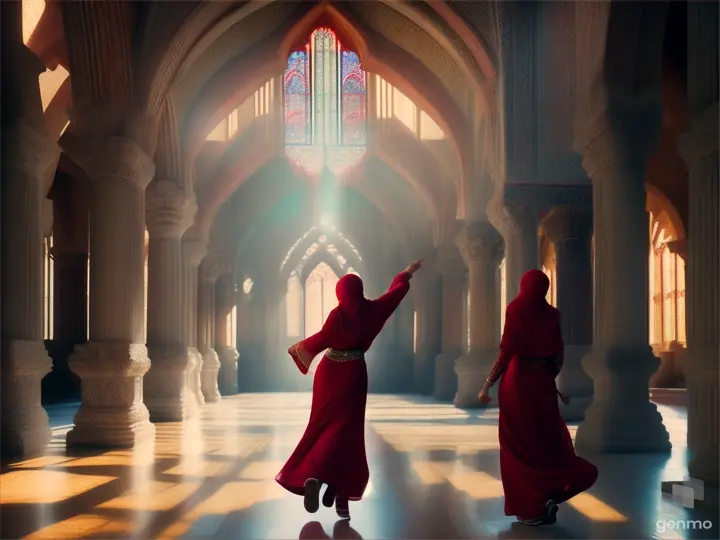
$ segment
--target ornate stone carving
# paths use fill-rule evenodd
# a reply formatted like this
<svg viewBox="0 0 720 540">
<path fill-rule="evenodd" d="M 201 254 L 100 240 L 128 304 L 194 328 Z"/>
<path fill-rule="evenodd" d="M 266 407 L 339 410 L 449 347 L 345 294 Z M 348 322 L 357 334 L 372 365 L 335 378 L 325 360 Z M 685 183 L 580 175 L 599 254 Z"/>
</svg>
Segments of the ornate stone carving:
<svg viewBox="0 0 720 540">
<path fill-rule="evenodd" d="M 222 395 L 230 395 L 238 393 L 237 368 L 239 353 L 235 348 L 229 347 L 223 347 L 217 351 L 220 364 L 220 369 L 218 379 L 219 390 Z"/>
<path fill-rule="evenodd" d="M 678 149 L 680 154 L 690 167 L 694 166 L 697 162 L 706 157 L 718 153 L 720 146 L 719 123 L 720 105 L 716 103 L 709 107 L 695 118 L 692 123 L 690 130 L 678 138 Z"/>
<path fill-rule="evenodd" d="M 89 342 L 78 346 L 69 362 L 71 370 L 82 379 L 82 403 L 74 419 L 75 426 L 67 435 L 67 446 L 131 447 L 141 440 L 154 438 L 155 429 L 149 420 L 149 413 L 143 401 L 143 378 L 151 366 L 145 345 L 133 343 L 101 342 Z"/>
<path fill-rule="evenodd" d="M 153 178 L 155 167 L 153 158 L 140 147 L 136 142 L 129 138 L 110 136 L 102 137 L 78 135 L 66 132 L 60 140 L 61 147 L 66 154 L 86 172 L 91 179 L 98 181 L 115 180 L 129 182 L 144 190 Z"/>
<path fill-rule="evenodd" d="M 221 365 L 218 355 L 214 349 L 208 347 L 202 354 L 203 363 L 200 376 L 202 393 L 206 402 L 214 402 L 219 401 L 221 397 L 218 386 L 218 377 Z"/>
<path fill-rule="evenodd" d="M 503 216 L 503 221 L 506 231 L 511 234 L 535 233 L 538 226 L 538 212 L 537 207 L 514 205 L 505 205 L 502 210 Z"/>
<path fill-rule="evenodd" d="M 42 453 L 50 440 L 51 432 L 48 422 L 48 417 L 41 405 L 41 381 L 51 370 L 52 364 L 42 341 L 4 341 L 2 342 L 1 405 L 1 436 L 0 441 L 3 455 L 9 457 L 28 457 Z"/>
<path fill-rule="evenodd" d="M 188 238 L 186 233 L 186 237 L 183 239 L 182 248 L 183 260 L 185 264 L 194 267 L 198 267 L 207 254 L 207 240 L 200 238 Z"/>
<path fill-rule="evenodd" d="M 486 222 L 474 222 L 469 224 L 460 232 L 456 238 L 456 243 L 462 256 L 463 260 L 468 267 L 472 264 L 480 262 L 491 264 L 499 264 L 503 257 L 504 245 L 502 237 L 490 223 Z"/>
<path fill-rule="evenodd" d="M 2 134 L 2 155 L 4 174 L 4 182 L 12 181 L 18 178 L 23 178 L 43 182 L 54 170 L 60 155 L 60 147 L 45 133 L 25 122 L 21 122 L 7 128 L 3 127 Z M 19 175 L 12 173 L 16 171 L 26 173 Z"/>
<path fill-rule="evenodd" d="M 541 223 L 542 229 L 549 240 L 554 243 L 562 242 L 568 240 L 585 240 L 589 241 L 592 235 L 593 224 L 591 211 L 584 209 L 565 206 L 555 206 L 543 219 Z"/>
<path fill-rule="evenodd" d="M 197 206 L 193 193 L 188 194 L 187 190 L 173 181 L 156 179 L 149 184 L 146 193 L 146 224 L 151 238 L 181 238 L 192 224 L 197 210 Z"/>
<path fill-rule="evenodd" d="M 148 352 L 151 360 L 152 366 L 143 379 L 144 395 L 144 401 L 150 412 L 150 421 L 181 421 L 195 415 L 198 404 L 192 390 L 192 384 L 190 376 L 196 368 L 196 357 L 189 352 L 187 347 L 179 345 L 148 346 Z"/>
<path fill-rule="evenodd" d="M 207 283 L 214 284 L 222 273 L 223 269 L 220 259 L 217 255 L 211 254 L 213 255 L 207 255 L 202 261 L 200 265 L 200 280 Z"/>
</svg>

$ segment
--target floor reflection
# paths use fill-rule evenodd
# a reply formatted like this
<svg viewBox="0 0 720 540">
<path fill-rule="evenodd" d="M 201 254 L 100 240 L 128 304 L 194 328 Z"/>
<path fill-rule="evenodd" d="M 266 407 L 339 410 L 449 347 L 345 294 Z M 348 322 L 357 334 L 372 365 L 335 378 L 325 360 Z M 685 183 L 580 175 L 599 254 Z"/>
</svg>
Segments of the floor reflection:
<svg viewBox="0 0 720 540">
<path fill-rule="evenodd" d="M 206 405 L 198 419 L 184 423 L 158 424 L 156 440 L 139 448 L 70 455 L 63 448 L 74 410 L 68 405 L 49 411 L 55 429 L 47 456 L 3 467 L 0 476 L 0 538 L 58 539 L 167 538 L 267 539 L 304 538 L 308 539 L 483 538 L 655 538 L 662 540 L 693 538 L 718 538 L 717 517 L 682 508 L 670 498 L 660 496 L 660 482 L 684 477 L 686 417 L 683 409 L 659 406 L 675 448 L 670 456 L 636 455 L 588 456 L 600 468 L 600 477 L 593 489 L 562 506 L 558 525 L 544 529 L 529 529 L 504 516 L 497 441 L 497 410 L 468 412 L 420 398 L 397 396 L 371 396 L 369 400 L 367 439 L 371 478 L 364 500 L 351 505 L 352 521 L 338 521 L 333 509 L 322 508 L 315 516 L 306 514 L 300 498 L 286 493 L 273 479 L 301 435 L 309 414 L 310 394 L 244 394 Z"/>
</svg>

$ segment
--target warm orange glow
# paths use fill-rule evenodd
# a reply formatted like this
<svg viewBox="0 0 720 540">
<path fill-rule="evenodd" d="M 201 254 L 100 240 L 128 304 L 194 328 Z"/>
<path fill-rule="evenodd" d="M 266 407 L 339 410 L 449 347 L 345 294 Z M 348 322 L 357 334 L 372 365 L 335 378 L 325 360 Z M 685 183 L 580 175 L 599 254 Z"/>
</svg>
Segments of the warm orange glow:
<svg viewBox="0 0 720 540">
<path fill-rule="evenodd" d="M 12 471 L 2 475 L 1 479 L 2 487 L 0 491 L 0 504 L 19 503 L 48 504 L 58 503 L 112 481 L 116 477 L 72 473 L 62 470 L 49 470 L 24 470 Z M 37 488 L 43 486 L 42 490 Z"/>
<path fill-rule="evenodd" d="M 60 538 L 79 538 L 84 537 L 92 533 L 100 538 L 104 537 L 104 534 L 111 535 L 115 537 L 125 537 L 130 536 L 133 529 L 133 525 L 131 521 L 113 519 L 103 516 L 90 514 L 74 516 L 68 519 L 48 526 L 25 537 L 26 540 L 56 540 Z"/>
<path fill-rule="evenodd" d="M 593 521 L 610 522 L 627 522 L 628 518 L 599 499 L 588 493 L 583 493 L 568 501 L 568 504 L 576 510 L 588 518 Z"/>
<path fill-rule="evenodd" d="M 28 42 L 36 28 L 42 16 L 46 6 L 45 0 L 22 0 L 22 21 L 23 43 L 27 45 Z"/>
<path fill-rule="evenodd" d="M 474 499 L 478 500 L 500 498 L 504 496 L 502 482 L 498 479 L 484 472 L 469 470 L 453 474 L 448 476 L 448 482 L 456 489 L 465 493 Z"/>
<path fill-rule="evenodd" d="M 284 465 L 284 461 L 259 461 L 248 464 L 241 472 L 239 478 L 243 480 L 272 480 L 282 468 Z"/>
<path fill-rule="evenodd" d="M 69 75 L 68 71 L 63 66 L 59 65 L 52 71 L 48 70 L 39 75 L 39 81 L 43 110 L 46 110 L 64 82 L 66 81 Z"/>
<path fill-rule="evenodd" d="M 147 484 L 143 484 L 122 496 L 100 504 L 98 508 L 126 509 L 138 511 L 158 511 L 167 510 L 180 504 L 192 495 L 199 488 L 200 484 L 185 482 L 181 484 L 154 481 Z"/>
</svg>

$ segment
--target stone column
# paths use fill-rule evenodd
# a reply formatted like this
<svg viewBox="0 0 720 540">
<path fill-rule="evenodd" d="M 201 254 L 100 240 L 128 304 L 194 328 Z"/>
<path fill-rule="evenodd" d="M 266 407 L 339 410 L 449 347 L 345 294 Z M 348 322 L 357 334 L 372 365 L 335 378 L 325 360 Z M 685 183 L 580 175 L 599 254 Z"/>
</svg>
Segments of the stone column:
<svg viewBox="0 0 720 540">
<path fill-rule="evenodd" d="M 704 483 L 703 500 L 698 500 L 697 504 L 717 509 L 720 489 L 719 455 L 720 393 L 719 389 L 720 341 L 720 231 L 720 213 L 717 202 L 720 198 L 718 120 L 720 113 L 718 102 L 718 3 L 689 2 L 688 7 L 688 99 L 693 120 L 690 131 L 679 139 L 680 151 L 688 165 L 689 179 L 689 214 L 687 251 L 686 316 L 687 338 L 686 367 L 688 430 L 687 448 L 689 457 L 688 468 L 689 476 Z"/>
<path fill-rule="evenodd" d="M 218 387 L 218 378 L 220 367 L 220 363 L 217 353 L 213 348 L 215 312 L 215 286 L 219 273 L 219 264 L 217 258 L 211 255 L 205 258 L 201 263 L 198 290 L 197 321 L 197 347 L 202 356 L 201 381 L 201 390 L 206 402 L 214 402 L 219 401 L 221 397 Z"/>
<path fill-rule="evenodd" d="M 555 245 L 557 284 L 557 307 L 561 312 L 562 329 L 565 348 L 565 360 L 563 368 L 557 380 L 558 387 L 563 394 L 570 397 L 570 405 L 560 405 L 564 419 L 568 421 L 578 421 L 583 419 L 585 411 L 592 401 L 593 382 L 582 368 L 581 359 L 589 352 L 592 345 L 593 311 L 593 284 L 591 255 L 592 215 L 591 211 L 570 207 L 554 207 L 542 222 L 542 227 L 548 239 Z"/>
<path fill-rule="evenodd" d="M 197 411 L 198 404 L 192 390 L 190 374 L 195 370 L 197 358 L 188 350 L 187 337 L 184 332 L 182 237 L 194 219 L 195 203 L 185 190 L 175 182 L 155 179 L 149 186 L 147 192 L 146 223 L 149 235 L 148 275 L 147 340 L 151 367 L 144 380 L 144 400 L 153 422 L 164 421 L 181 421 L 194 415 Z"/>
<path fill-rule="evenodd" d="M 582 366 L 594 382 L 594 399 L 577 431 L 576 445 L 602 452 L 635 452 L 668 451 L 671 447 L 668 434 L 655 405 L 649 401 L 649 380 L 659 364 L 648 343 L 648 254 L 649 250 L 648 217 L 645 207 L 644 169 L 647 159 L 654 147 L 652 127 L 656 119 L 654 113 L 607 111 L 603 124 L 597 125 L 586 143 L 578 146 L 583 149 L 583 163 L 593 184 L 595 261 L 595 305 L 593 347 L 591 353 L 583 359 Z"/>
<path fill-rule="evenodd" d="M 189 354 L 195 358 L 192 369 L 189 373 L 189 386 L 198 404 L 202 406 L 205 402 L 201 387 L 202 356 L 197 348 L 198 294 L 198 269 L 201 261 L 205 258 L 207 251 L 207 241 L 193 234 L 192 228 L 185 235 L 182 242 L 182 250 L 183 266 L 182 271 L 183 291 L 182 296 L 184 321 L 183 330 L 188 348 Z"/>
<path fill-rule="evenodd" d="M 495 228 L 488 222 L 473 222 L 466 226 L 457 236 L 456 241 L 469 272 L 470 311 L 469 315 L 470 335 L 470 348 L 467 355 L 456 360 L 455 369 L 458 379 L 458 389 L 453 403 L 457 407 L 469 407 L 480 406 L 477 397 L 497 355 L 500 334 L 497 286 L 497 271 L 503 255 L 503 240 Z"/>
<path fill-rule="evenodd" d="M 226 273 L 219 277 L 216 286 L 216 299 L 215 348 L 220 362 L 219 383 L 219 390 L 222 395 L 230 395 L 238 393 L 238 387 L 237 374 L 239 354 L 237 350 L 232 344 L 231 334 L 237 332 L 236 328 L 229 328 L 228 324 L 231 312 L 236 308 L 236 295 L 233 273 Z"/>
<path fill-rule="evenodd" d="M 143 296 L 144 274 L 145 189 L 155 173 L 153 159 L 132 139 L 123 137 L 67 134 L 61 139 L 64 152 L 86 172 L 92 183 L 90 199 L 90 339 L 86 344 L 78 345 L 70 361 L 70 368 L 82 380 L 82 404 L 74 419 L 75 426 L 67 435 L 67 446 L 131 447 L 143 440 L 154 438 L 155 429 L 143 400 L 143 378 L 150 367 L 144 336 Z"/>
<path fill-rule="evenodd" d="M 422 273 L 418 273 L 414 278 L 418 280 L 414 289 L 417 313 L 416 340 L 416 346 L 414 366 L 414 393 L 422 395 L 432 395 L 434 388 L 434 366 L 435 358 L 441 347 L 441 287 L 440 276 L 432 261 L 426 258 L 426 263 Z"/>
<path fill-rule="evenodd" d="M 505 242 L 506 294 L 509 303 L 518 295 L 521 278 L 528 270 L 540 268 L 540 259 L 538 229 L 539 225 L 537 209 L 523 206 L 509 205 L 502 208 L 503 219 L 499 229 L 502 233 Z"/>
<path fill-rule="evenodd" d="M 1 425 L 0 442 L 3 456 L 11 458 L 33 456 L 43 452 L 51 436 L 47 415 L 41 404 L 41 381 L 51 369 L 51 363 L 43 342 L 43 241 L 42 202 L 45 196 L 46 181 L 56 165 L 59 154 L 58 146 L 49 138 L 43 126 L 21 121 L 2 128 L 2 157 L 1 208 L 2 224 L 2 346 Z M 24 61 L 33 62 L 34 74 L 31 79 L 37 94 L 37 76 L 42 70 L 36 57 L 28 52 Z"/>
<path fill-rule="evenodd" d="M 448 245 L 441 248 L 438 259 L 438 267 L 442 277 L 442 352 L 435 358 L 435 383 L 434 398 L 441 401 L 451 401 L 457 392 L 457 376 L 454 371 L 454 362 L 462 355 L 464 330 L 463 323 L 464 277 L 467 270 L 456 245 Z"/>
</svg>

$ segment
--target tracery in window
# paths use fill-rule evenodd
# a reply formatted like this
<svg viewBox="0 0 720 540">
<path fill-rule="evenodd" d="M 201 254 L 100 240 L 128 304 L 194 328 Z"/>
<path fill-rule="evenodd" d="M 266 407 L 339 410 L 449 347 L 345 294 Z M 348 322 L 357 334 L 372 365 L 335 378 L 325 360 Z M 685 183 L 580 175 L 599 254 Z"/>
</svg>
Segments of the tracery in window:
<svg viewBox="0 0 720 540">
<path fill-rule="evenodd" d="M 375 113 L 377 118 L 382 119 L 395 118 L 400 122 L 417 137 L 422 140 L 441 140 L 446 139 L 446 135 L 438 125 L 426 112 L 422 110 L 406 95 L 378 75 L 372 75 L 375 79 Z"/>
<path fill-rule="evenodd" d="M 44 300 L 43 317 L 43 331 L 45 340 L 52 340 L 54 335 L 54 257 L 52 252 L 53 244 L 53 235 L 44 238 L 44 254 L 43 277 Z"/>
<path fill-rule="evenodd" d="M 314 235 L 316 235 L 317 240 L 310 245 L 306 250 L 300 262 L 301 266 L 313 255 L 319 251 L 325 251 L 329 253 L 343 270 L 347 272 L 349 262 L 345 256 L 341 254 L 338 245 L 340 245 L 343 252 L 347 255 L 354 256 L 357 261 L 362 261 L 362 257 L 356 248 L 352 243 L 342 232 L 338 231 L 333 227 L 322 227 L 328 234 L 321 232 L 321 228 L 313 227 L 306 233 L 292 246 L 281 264 L 280 270 L 283 270 L 301 244 Z M 327 235 L 331 234 L 337 242 L 331 242 Z"/>
<path fill-rule="evenodd" d="M 686 293 L 685 274 L 685 261 L 670 248 L 676 240 L 673 232 L 666 226 L 661 225 L 660 221 L 650 212 L 650 228 L 649 279 L 649 296 L 650 300 L 649 313 L 649 341 L 655 348 L 668 349 L 673 341 L 684 345 L 686 341 L 685 302 Z"/>
<path fill-rule="evenodd" d="M 286 323 L 287 335 L 290 337 L 300 337 L 302 333 L 303 294 L 303 287 L 299 277 L 294 270 L 288 279 L 286 297 Z"/>
<path fill-rule="evenodd" d="M 367 105 L 366 74 L 362 69 L 358 55 L 343 46 L 333 31 L 327 28 L 319 28 L 311 34 L 309 43 L 289 56 L 284 78 L 285 114 L 285 140 L 287 156 L 311 174 L 318 174 L 327 168 L 338 176 L 356 165 L 365 154 L 366 136 L 366 111 Z"/>
</svg>

